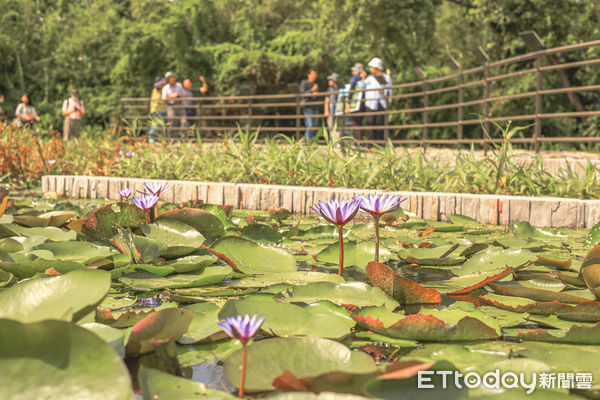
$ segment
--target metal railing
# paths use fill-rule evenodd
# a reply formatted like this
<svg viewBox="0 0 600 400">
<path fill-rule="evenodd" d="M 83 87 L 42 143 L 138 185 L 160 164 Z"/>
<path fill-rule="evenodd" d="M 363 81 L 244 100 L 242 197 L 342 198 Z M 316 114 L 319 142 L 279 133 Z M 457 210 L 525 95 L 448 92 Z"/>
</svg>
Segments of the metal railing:
<svg viewBox="0 0 600 400">
<path fill-rule="evenodd" d="M 365 133 L 370 130 L 384 129 L 384 141 L 391 139 L 393 143 L 410 144 L 480 144 L 485 146 L 490 142 L 498 142 L 503 139 L 486 137 L 482 131 L 490 132 L 490 122 L 523 121 L 533 122 L 533 132 L 530 136 L 512 139 L 516 143 L 530 143 L 538 151 L 542 142 L 600 142 L 600 137 L 565 136 L 547 137 L 542 136 L 543 121 L 558 118 L 578 118 L 582 121 L 589 117 L 600 115 L 600 107 L 590 110 L 584 107 L 578 97 L 582 93 L 600 90 L 600 85 L 573 86 L 564 71 L 569 69 L 586 68 L 600 65 L 600 57 L 559 63 L 555 56 L 596 47 L 600 48 L 600 40 L 587 42 L 537 51 L 505 59 L 469 69 L 461 69 L 448 76 L 392 85 L 392 95 L 388 97 L 389 108 L 384 111 L 347 112 L 345 103 L 349 97 L 340 97 L 342 114 L 336 115 L 338 132 L 360 138 L 355 132 Z M 315 106 L 323 110 L 324 98 L 340 92 L 319 92 L 306 95 L 294 93 L 234 96 L 203 96 L 184 99 L 193 102 L 193 106 L 177 103 L 169 107 L 182 110 L 194 109 L 194 116 L 180 116 L 167 120 L 169 132 L 181 133 L 200 132 L 203 138 L 214 138 L 216 134 L 241 129 L 260 129 L 261 133 L 275 132 L 294 135 L 299 139 L 306 129 L 303 125 L 304 115 L 302 109 L 306 106 Z M 121 119 L 130 123 L 134 121 L 145 131 L 156 121 L 149 114 L 150 98 L 121 98 Z M 492 115 L 492 104 L 517 100 L 533 100 L 532 107 L 517 115 Z M 535 88 L 518 93 L 506 93 L 507 86 L 498 84 L 516 77 L 535 77 Z M 544 96 L 567 95 L 572 109 L 567 111 L 544 107 Z M 350 121 L 376 115 L 384 115 L 385 126 L 354 125 Z M 451 138 L 436 139 L 430 137 L 430 131 L 437 128 L 456 128 L 456 135 Z M 465 136 L 465 128 L 481 125 L 483 129 Z M 560 87 L 543 87 L 556 78 L 555 72 L 560 79 Z M 413 138 L 401 138 L 402 132 L 411 131 Z M 432 118 L 441 111 L 445 112 L 443 120 Z M 313 117 L 324 118 L 325 114 L 321 112 Z M 447 100 L 451 93 L 457 101 Z M 308 96 L 319 101 L 305 101 Z M 418 137 L 414 137 L 414 130 L 418 130 Z M 384 142 L 375 140 L 369 142 Z"/>
</svg>

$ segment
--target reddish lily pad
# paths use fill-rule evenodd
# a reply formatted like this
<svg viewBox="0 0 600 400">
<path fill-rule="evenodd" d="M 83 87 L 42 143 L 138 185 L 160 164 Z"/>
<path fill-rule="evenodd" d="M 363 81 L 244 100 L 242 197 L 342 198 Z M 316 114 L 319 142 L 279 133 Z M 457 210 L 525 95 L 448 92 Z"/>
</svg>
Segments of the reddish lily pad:
<svg viewBox="0 0 600 400">
<path fill-rule="evenodd" d="M 454 295 L 465 294 L 484 286 L 489 283 L 494 282 L 503 278 L 509 275 L 514 271 L 514 267 L 509 267 L 504 270 L 496 274 L 491 275 L 486 277 L 481 281 L 475 284 L 462 289 L 451 292 L 445 293 L 449 295 Z"/>
<path fill-rule="evenodd" d="M 352 316 L 364 328 L 395 338 L 425 341 L 461 341 L 495 339 L 499 337 L 496 330 L 480 320 L 470 316 L 466 312 L 459 310 L 446 310 L 438 312 L 437 315 L 420 313 L 411 315 L 403 316 L 399 314 L 389 313 L 382 313 L 374 308 L 368 308 Z M 386 321 L 385 325 L 380 318 L 382 316 Z M 376 312 L 375 316 L 371 315 L 374 310 Z M 440 318 L 448 319 L 447 323 Z"/>
<path fill-rule="evenodd" d="M 157 345 L 178 340 L 187 330 L 193 318 L 193 313 L 187 310 L 178 308 L 169 308 L 154 312 L 135 324 L 132 329 L 126 348 L 126 355 L 133 355 L 152 351 Z"/>
<path fill-rule="evenodd" d="M 426 288 L 415 282 L 396 273 L 387 265 L 377 261 L 372 261 L 367 264 L 366 272 L 371 284 L 382 289 L 386 294 L 396 299 L 401 304 L 438 304 L 441 300 L 441 295 L 437 290 Z"/>
</svg>

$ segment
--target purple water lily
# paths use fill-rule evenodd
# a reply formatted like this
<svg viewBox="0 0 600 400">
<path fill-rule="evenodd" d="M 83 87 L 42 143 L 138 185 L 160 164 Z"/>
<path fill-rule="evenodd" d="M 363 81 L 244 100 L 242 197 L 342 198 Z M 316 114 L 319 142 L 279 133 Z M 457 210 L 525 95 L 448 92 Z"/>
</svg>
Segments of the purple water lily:
<svg viewBox="0 0 600 400">
<path fill-rule="evenodd" d="M 119 192 L 120 196 L 124 198 L 125 199 L 129 199 L 133 193 L 132 192 L 129 188 L 124 188 L 126 189 L 121 189 Z"/>
<path fill-rule="evenodd" d="M 359 210 L 360 202 L 354 198 L 350 200 L 341 199 L 339 202 L 337 199 L 332 199 L 326 202 L 319 201 L 318 203 L 311 207 L 312 210 L 327 221 L 338 226 L 343 226 L 353 218 Z"/>
<path fill-rule="evenodd" d="M 326 202 L 319 201 L 318 203 L 311 207 L 312 210 L 327 221 L 337 226 L 339 239 L 339 275 L 343 276 L 343 263 L 344 259 L 343 246 L 343 226 L 351 220 L 355 216 L 359 209 L 360 205 L 360 201 L 354 198 L 350 200 L 338 199 L 332 199 Z"/>
<path fill-rule="evenodd" d="M 256 333 L 265 320 L 265 316 L 258 318 L 258 314 L 254 314 L 251 318 L 247 313 L 242 317 L 241 315 L 229 317 L 219 323 L 220 326 L 226 334 L 232 338 L 239 339 L 243 346 L 241 376 L 240 386 L 238 395 L 241 399 L 244 395 L 244 388 L 246 367 L 247 351 L 247 343 Z"/>
<path fill-rule="evenodd" d="M 373 216 L 377 215 L 381 215 L 392 211 L 399 207 L 401 203 L 407 199 L 399 195 L 379 196 L 375 193 L 368 196 L 369 197 L 361 196 L 359 197 L 360 203 L 360 207 L 361 211 L 371 214 Z"/>
<path fill-rule="evenodd" d="M 257 314 L 253 315 L 251 319 L 247 313 L 243 317 L 239 315 L 235 317 L 229 317 L 219 323 L 220 327 L 232 338 L 235 338 L 239 340 L 243 343 L 247 343 L 249 339 L 253 337 L 256 333 L 264 321 L 265 317 L 258 318 Z"/>
<path fill-rule="evenodd" d="M 370 197 L 360 196 L 359 198 L 361 211 L 368 213 L 373 217 L 375 226 L 375 261 L 379 261 L 379 218 L 384 214 L 392 211 L 399 207 L 402 202 L 407 199 L 399 195 L 379 196 L 375 193 L 368 196 Z"/>
<path fill-rule="evenodd" d="M 159 200 L 159 196 L 154 194 L 141 194 L 141 195 L 133 197 L 130 200 L 139 208 L 145 211 L 147 211 L 153 208 Z"/>
<path fill-rule="evenodd" d="M 145 190 L 151 194 L 158 196 L 167 191 L 171 189 L 168 185 L 168 182 L 164 182 L 162 183 L 145 183 L 142 185 Z"/>
</svg>

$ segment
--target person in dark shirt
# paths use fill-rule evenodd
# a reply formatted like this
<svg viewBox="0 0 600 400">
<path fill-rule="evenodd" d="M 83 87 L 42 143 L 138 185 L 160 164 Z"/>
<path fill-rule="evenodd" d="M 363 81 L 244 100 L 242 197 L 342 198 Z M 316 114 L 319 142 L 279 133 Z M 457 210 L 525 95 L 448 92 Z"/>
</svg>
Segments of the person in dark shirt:
<svg viewBox="0 0 600 400">
<path fill-rule="evenodd" d="M 306 129 L 305 134 L 306 141 L 311 141 L 318 125 L 319 118 L 314 116 L 320 113 L 317 104 L 310 104 L 318 101 L 318 96 L 306 96 L 306 95 L 318 92 L 319 88 L 316 82 L 317 77 L 317 73 L 316 69 L 311 69 L 308 74 L 306 79 L 300 83 L 300 93 L 305 96 L 301 96 L 301 102 L 303 105 L 303 113 L 305 117 L 305 125 Z"/>
</svg>

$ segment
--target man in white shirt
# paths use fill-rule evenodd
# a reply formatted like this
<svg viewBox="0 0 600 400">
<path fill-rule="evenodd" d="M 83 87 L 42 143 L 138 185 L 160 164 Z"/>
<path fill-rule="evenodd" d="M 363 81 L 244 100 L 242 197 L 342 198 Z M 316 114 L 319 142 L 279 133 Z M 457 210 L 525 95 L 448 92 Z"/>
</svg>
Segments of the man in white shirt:
<svg viewBox="0 0 600 400">
<path fill-rule="evenodd" d="M 167 107 L 167 120 L 170 126 L 169 131 L 169 136 L 176 136 L 177 132 L 174 128 L 180 126 L 181 121 L 185 114 L 185 107 L 180 100 L 185 97 L 184 89 L 181 83 L 177 82 L 177 75 L 172 72 L 167 72 L 165 75 L 165 79 L 167 80 L 167 84 L 162 87 L 162 99 L 165 100 Z"/>
<path fill-rule="evenodd" d="M 79 98 L 79 93 L 77 89 L 72 89 L 70 98 L 66 99 L 63 103 L 62 108 L 62 114 L 65 118 L 63 128 L 63 140 L 66 141 L 71 137 L 79 138 L 81 129 L 81 120 L 85 113 L 84 103 Z"/>
<path fill-rule="evenodd" d="M 392 94 L 391 86 L 392 82 L 391 78 L 383 72 L 383 61 L 379 58 L 373 58 L 368 64 L 371 74 L 364 80 L 365 98 L 365 106 L 367 112 L 385 111 L 389 103 L 389 98 Z M 372 126 L 383 126 L 385 122 L 385 117 L 382 113 L 377 115 L 367 116 L 367 125 Z M 368 129 L 367 136 L 369 140 L 384 140 L 383 129 Z"/>
</svg>

